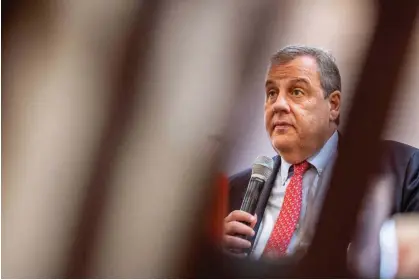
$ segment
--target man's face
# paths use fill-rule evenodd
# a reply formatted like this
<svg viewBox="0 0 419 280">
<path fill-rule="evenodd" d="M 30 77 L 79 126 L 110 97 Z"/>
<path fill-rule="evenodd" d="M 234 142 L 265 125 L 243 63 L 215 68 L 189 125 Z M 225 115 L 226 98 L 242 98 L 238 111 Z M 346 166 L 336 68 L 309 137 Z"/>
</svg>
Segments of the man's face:
<svg viewBox="0 0 419 280">
<path fill-rule="evenodd" d="M 331 106 L 328 99 L 324 97 L 324 93 L 320 83 L 317 64 L 314 58 L 307 56 L 300 56 L 283 65 L 272 65 L 268 73 L 266 83 L 265 120 L 266 129 L 270 137 L 273 146 L 278 153 L 289 163 L 297 163 L 302 161 L 309 157 L 319 149 L 331 135 L 335 129 L 335 125 L 330 121 L 331 117 Z"/>
</svg>

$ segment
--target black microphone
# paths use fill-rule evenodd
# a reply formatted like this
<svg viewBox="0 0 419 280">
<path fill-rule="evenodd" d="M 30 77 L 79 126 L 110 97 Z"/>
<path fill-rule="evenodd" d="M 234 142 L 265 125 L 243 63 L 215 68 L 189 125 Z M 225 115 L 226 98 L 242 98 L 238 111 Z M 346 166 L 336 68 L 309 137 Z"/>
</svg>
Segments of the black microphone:
<svg viewBox="0 0 419 280">
<path fill-rule="evenodd" d="M 255 161 L 252 167 L 252 172 L 250 180 L 243 200 L 240 209 L 254 216 L 260 195 L 265 184 L 265 183 L 272 173 L 274 162 L 272 158 L 264 156 L 258 156 Z M 240 235 L 236 236 L 246 239 L 246 236 Z M 244 222 L 244 224 L 251 225 L 245 222 Z"/>
<path fill-rule="evenodd" d="M 243 200 L 241 205 L 240 210 L 247 212 L 254 215 L 261 191 L 265 183 L 270 176 L 272 172 L 274 163 L 272 158 L 264 156 L 258 156 L 255 161 L 252 167 L 252 172 L 250 180 Z"/>
</svg>

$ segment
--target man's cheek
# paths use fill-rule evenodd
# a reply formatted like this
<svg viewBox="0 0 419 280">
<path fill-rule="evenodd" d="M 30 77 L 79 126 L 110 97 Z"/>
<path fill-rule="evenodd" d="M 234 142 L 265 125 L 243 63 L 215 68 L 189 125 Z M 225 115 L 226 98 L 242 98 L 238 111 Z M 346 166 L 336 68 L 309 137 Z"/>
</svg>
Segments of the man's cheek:
<svg viewBox="0 0 419 280">
<path fill-rule="evenodd" d="M 265 127 L 268 132 L 271 132 L 270 129 L 271 131 L 270 127 L 272 116 L 270 114 L 266 113 L 265 114 L 264 119 Z"/>
</svg>

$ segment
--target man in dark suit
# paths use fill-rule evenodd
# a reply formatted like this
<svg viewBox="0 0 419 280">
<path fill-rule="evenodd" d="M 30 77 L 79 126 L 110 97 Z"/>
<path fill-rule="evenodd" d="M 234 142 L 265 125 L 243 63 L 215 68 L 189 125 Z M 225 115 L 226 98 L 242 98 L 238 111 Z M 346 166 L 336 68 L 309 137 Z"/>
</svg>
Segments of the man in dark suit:
<svg viewBox="0 0 419 280">
<path fill-rule="evenodd" d="M 311 240 L 322 201 L 327 188 L 334 162 L 338 152 L 340 135 L 337 130 L 339 121 L 341 102 L 341 80 L 339 71 L 332 56 L 320 49 L 303 46 L 289 46 L 280 50 L 272 57 L 265 85 L 265 125 L 273 147 L 278 154 L 274 159 L 275 163 L 272 175 L 264 187 L 254 216 L 239 210 L 251 173 L 250 169 L 230 177 L 230 214 L 225 218 L 223 244 L 226 250 L 242 257 L 244 249 L 250 252 L 250 257 L 256 259 L 263 257 L 270 258 L 289 255 L 306 246 Z M 419 211 L 419 150 L 407 145 L 391 141 L 384 141 L 385 158 L 382 163 L 381 174 L 389 175 L 395 190 L 395 204 L 388 207 L 388 214 Z M 404 228 L 397 228 L 394 220 L 389 217 L 381 226 L 377 238 L 381 254 L 380 273 L 381 277 L 394 277 L 398 269 L 397 254 L 393 254 L 397 249 L 397 236 L 401 236 L 402 231 L 411 230 Z M 236 235 L 244 235 L 250 237 L 248 241 Z"/>
</svg>

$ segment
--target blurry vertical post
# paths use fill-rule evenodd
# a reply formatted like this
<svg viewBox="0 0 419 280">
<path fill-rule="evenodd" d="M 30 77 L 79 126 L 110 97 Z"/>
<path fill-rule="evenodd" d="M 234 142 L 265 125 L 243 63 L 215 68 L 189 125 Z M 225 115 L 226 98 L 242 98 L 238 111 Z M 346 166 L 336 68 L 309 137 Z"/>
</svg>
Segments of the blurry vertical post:
<svg viewBox="0 0 419 280">
<path fill-rule="evenodd" d="M 347 250 L 353 234 L 357 229 L 357 219 L 371 179 L 376 176 L 378 165 L 382 156 L 382 150 L 378 144 L 387 119 L 387 114 L 391 103 L 397 95 L 396 87 L 400 77 L 401 70 L 404 64 L 417 13 L 419 1 L 410 1 L 401 3 L 389 0 L 378 1 L 378 19 L 372 39 L 355 92 L 353 102 L 339 149 L 339 155 L 325 200 L 319 220 L 317 229 L 307 255 L 298 266 L 292 277 L 331 277 L 344 278 L 354 272 L 349 272 L 347 266 Z M 379 260 L 371 260 L 368 273 L 361 267 L 354 273 L 361 273 L 369 277 L 379 277 Z M 378 239 L 378 226 L 369 226 L 359 229 L 358 235 L 363 233 L 367 236 L 375 235 Z M 369 249 L 379 252 L 378 241 Z M 386 67 L 382 67 L 382 59 L 386 57 Z M 357 172 L 353 172 L 353 167 L 356 162 Z"/>
</svg>

